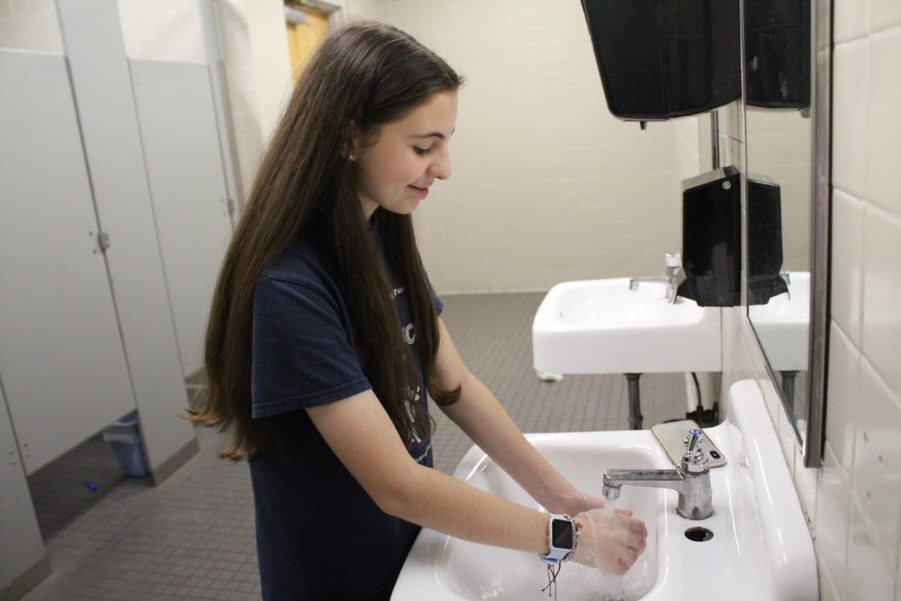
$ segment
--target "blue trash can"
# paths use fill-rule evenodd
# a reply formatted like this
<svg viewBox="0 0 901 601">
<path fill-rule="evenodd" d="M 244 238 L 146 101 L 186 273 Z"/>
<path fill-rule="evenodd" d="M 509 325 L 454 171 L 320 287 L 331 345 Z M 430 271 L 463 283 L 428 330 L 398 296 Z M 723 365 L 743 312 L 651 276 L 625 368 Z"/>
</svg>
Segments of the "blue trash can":
<svg viewBox="0 0 901 601">
<path fill-rule="evenodd" d="M 141 478 L 148 476 L 148 471 L 141 441 L 137 411 L 133 411 L 111 425 L 103 432 L 103 440 L 110 444 L 120 468 L 125 476 Z"/>
</svg>

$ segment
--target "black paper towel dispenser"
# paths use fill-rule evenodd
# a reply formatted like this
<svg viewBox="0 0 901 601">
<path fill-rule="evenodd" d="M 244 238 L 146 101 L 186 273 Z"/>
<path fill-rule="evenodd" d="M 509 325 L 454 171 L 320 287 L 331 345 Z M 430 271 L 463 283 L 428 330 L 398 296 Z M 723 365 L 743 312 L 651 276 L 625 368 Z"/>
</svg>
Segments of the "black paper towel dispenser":
<svg viewBox="0 0 901 601">
<path fill-rule="evenodd" d="M 744 0 L 745 56 L 745 71 L 746 83 L 745 102 L 748 106 L 805 109 L 810 107 L 810 37 L 811 23 L 810 0 Z"/>
<path fill-rule="evenodd" d="M 609 110 L 615 116 L 627 120 L 650 121 L 697 114 L 711 110 L 741 97 L 741 73 L 739 0 L 581 0 Z"/>
</svg>

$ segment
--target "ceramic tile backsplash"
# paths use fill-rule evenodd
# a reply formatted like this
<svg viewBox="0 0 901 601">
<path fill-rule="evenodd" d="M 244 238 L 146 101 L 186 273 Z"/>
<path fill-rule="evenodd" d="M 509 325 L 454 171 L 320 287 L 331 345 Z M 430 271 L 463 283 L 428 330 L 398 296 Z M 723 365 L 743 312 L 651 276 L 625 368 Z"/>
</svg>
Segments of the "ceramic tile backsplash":
<svg viewBox="0 0 901 601">
<path fill-rule="evenodd" d="M 861 323 L 863 282 L 863 224 L 864 204 L 865 203 L 835 188 L 832 195 L 833 222 L 842 226 L 833 228 L 832 244 L 831 285 L 831 315 L 844 332 L 856 346 L 861 347 Z"/>
<path fill-rule="evenodd" d="M 901 27 L 901 4 L 896 0 L 868 0 L 869 8 L 868 13 L 869 32 L 873 33 L 888 29 Z"/>
<path fill-rule="evenodd" d="M 867 141 L 867 107 L 868 95 L 867 91 L 868 71 L 867 66 L 869 42 L 865 39 L 859 39 L 837 47 L 834 52 L 833 107 L 835 114 L 847 115 L 847 117 L 833 122 L 833 185 L 860 198 L 866 197 L 866 186 L 868 150 Z"/>
<path fill-rule="evenodd" d="M 869 0 L 833 0 L 834 19 L 833 36 L 836 44 L 865 37 L 868 31 Z"/>
<path fill-rule="evenodd" d="M 901 113 L 898 109 L 901 104 L 901 79 L 898 75 L 898 61 L 901 56 L 901 26 L 889 30 L 881 31 L 869 38 L 869 70 L 867 93 L 868 98 L 867 111 L 868 125 L 866 130 L 868 139 L 867 165 L 867 199 L 897 217 L 901 219 L 901 171 L 898 167 L 901 162 Z M 892 0 L 892 4 L 901 12 L 901 1 Z"/>
<path fill-rule="evenodd" d="M 896 576 L 896 588 L 895 597 L 896 601 L 901 598 L 901 576 Z M 901 549 L 899 549 L 899 563 L 896 574 L 901 574 Z"/>
<path fill-rule="evenodd" d="M 901 494 L 901 335 L 901 192 L 901 131 L 897 107 L 901 105 L 901 83 L 896 66 L 901 53 L 901 4 L 895 0 L 834 0 L 835 54 L 832 157 L 833 179 L 829 377 L 827 390 L 825 463 L 817 472 L 815 494 L 810 495 L 811 475 L 798 464 L 793 475 L 803 504 L 812 495 L 815 515 L 811 528 L 818 556 L 821 599 L 835 601 L 901 601 L 901 507 L 897 501 Z M 758 361 L 761 354 L 750 326 L 738 309 L 730 320 L 724 317 L 724 384 L 751 374 L 760 382 L 770 378 Z M 798 449 L 786 447 L 782 432 L 788 423 L 780 402 L 768 402 L 789 465 L 797 463 Z M 762 391 L 774 388 L 761 384 Z"/>
<path fill-rule="evenodd" d="M 895 592 L 895 572 L 896 564 L 889 564 L 888 559 L 880 548 L 874 533 L 881 526 L 870 521 L 856 499 L 852 499 L 852 507 L 846 576 L 846 588 L 843 599 L 849 601 L 884 601 L 892 598 Z"/>
<path fill-rule="evenodd" d="M 810 528 L 814 527 L 816 521 L 817 503 L 817 489 L 821 475 L 819 468 L 809 468 L 804 466 L 804 461 L 803 454 L 797 445 L 793 451 L 795 468 L 793 474 L 795 480 L 797 493 Z"/>
<path fill-rule="evenodd" d="M 841 598 L 838 593 L 835 586 L 832 582 L 828 573 L 820 575 L 820 601 L 841 601 Z"/>
<path fill-rule="evenodd" d="M 819 571 L 829 573 L 831 583 L 839 598 L 843 597 L 845 586 L 845 570 L 847 558 L 848 538 L 851 508 L 851 483 L 848 474 L 838 461 L 830 443 L 827 439 L 824 457 L 824 463 L 818 483 L 817 492 L 818 501 L 815 525 L 817 536 L 815 540 L 816 549 L 821 561 L 827 569 Z"/>
<path fill-rule="evenodd" d="M 862 350 L 892 390 L 901 391 L 901 259 L 901 220 L 892 217 L 877 207 L 870 206 L 865 210 L 864 218 Z"/>
<path fill-rule="evenodd" d="M 898 536 L 901 525 L 899 510 L 899 498 L 901 494 L 901 438 L 898 434 L 901 429 L 901 398 L 892 392 L 869 362 L 865 359 L 860 362 L 860 390 L 853 475 L 853 486 L 862 508 L 871 522 L 876 525 L 876 540 L 893 568 L 898 560 Z"/>
<path fill-rule="evenodd" d="M 856 419 L 860 402 L 859 370 L 860 360 L 860 353 L 836 322 L 832 321 L 830 332 L 830 349 L 828 373 L 829 408 L 826 414 L 826 436 L 840 466 L 848 473 L 852 473 L 854 462 L 854 450 L 856 431 Z"/>
</svg>

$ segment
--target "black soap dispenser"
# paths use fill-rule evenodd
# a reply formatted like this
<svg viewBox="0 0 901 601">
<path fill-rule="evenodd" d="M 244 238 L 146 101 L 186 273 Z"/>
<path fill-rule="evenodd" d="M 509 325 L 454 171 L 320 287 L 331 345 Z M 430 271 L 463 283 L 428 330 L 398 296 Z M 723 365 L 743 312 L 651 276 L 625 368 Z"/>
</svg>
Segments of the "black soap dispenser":
<svg viewBox="0 0 901 601">
<path fill-rule="evenodd" d="M 683 210 L 682 237 L 682 257 L 685 279 L 678 288 L 678 295 L 696 301 L 699 306 L 735 306 L 741 304 L 741 180 L 739 171 L 731 165 L 682 181 Z"/>
<path fill-rule="evenodd" d="M 770 178 L 761 175 L 749 174 L 747 179 L 748 195 L 748 268 L 749 272 L 748 285 L 749 305 L 767 304 L 770 298 L 788 291 L 787 285 L 780 273 L 783 263 L 783 252 L 780 186 Z"/>
<path fill-rule="evenodd" d="M 707 112 L 741 97 L 740 9 L 738 0 L 581 0 L 609 110 L 617 118 L 641 121 L 661 120 Z"/>
</svg>

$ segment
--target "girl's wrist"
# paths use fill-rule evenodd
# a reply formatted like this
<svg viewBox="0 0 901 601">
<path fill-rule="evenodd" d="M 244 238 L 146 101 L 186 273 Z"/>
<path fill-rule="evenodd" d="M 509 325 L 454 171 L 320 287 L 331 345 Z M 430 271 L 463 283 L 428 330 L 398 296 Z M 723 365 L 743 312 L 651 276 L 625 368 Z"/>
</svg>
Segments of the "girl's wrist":
<svg viewBox="0 0 901 601">
<path fill-rule="evenodd" d="M 581 563 L 578 558 L 583 556 L 587 548 L 586 546 L 583 546 L 581 550 L 578 543 L 583 541 L 583 534 L 586 534 L 587 523 L 584 517 L 576 516 L 572 518 L 575 528 L 575 533 L 576 543 L 574 547 L 572 555 L 567 559 Z"/>
<path fill-rule="evenodd" d="M 574 488 L 564 491 L 554 491 L 541 503 L 548 511 L 570 515 L 575 515 L 593 507 L 588 496 Z"/>
</svg>

